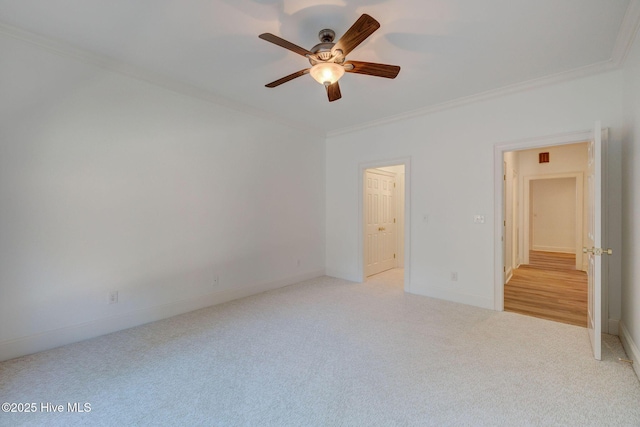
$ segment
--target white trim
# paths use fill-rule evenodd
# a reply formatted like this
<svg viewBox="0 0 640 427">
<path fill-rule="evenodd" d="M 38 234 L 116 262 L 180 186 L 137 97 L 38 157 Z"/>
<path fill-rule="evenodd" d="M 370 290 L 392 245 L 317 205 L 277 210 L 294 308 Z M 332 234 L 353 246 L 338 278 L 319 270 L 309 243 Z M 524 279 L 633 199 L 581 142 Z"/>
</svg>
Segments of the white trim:
<svg viewBox="0 0 640 427">
<path fill-rule="evenodd" d="M 332 269 L 326 269 L 325 273 L 327 276 L 341 279 L 350 281 L 356 283 L 361 283 L 359 272 L 349 272 Z"/>
<path fill-rule="evenodd" d="M 263 119 L 276 122 L 285 126 L 317 136 L 325 138 L 327 133 L 321 128 L 316 128 L 288 120 L 282 116 L 223 97 L 211 91 L 181 81 L 157 74 L 147 69 L 118 61 L 112 58 L 78 48 L 70 44 L 57 41 L 0 22 L 0 34 L 13 38 L 22 42 L 36 46 L 46 51 L 104 69 L 108 71 L 146 82 L 153 85 L 172 92 L 215 104 L 222 107 Z"/>
<path fill-rule="evenodd" d="M 3 361 L 103 335 L 200 309 L 297 283 L 303 281 L 323 276 L 325 271 L 315 271 L 304 274 L 298 275 L 275 281 L 250 285 L 232 289 L 222 290 L 198 297 L 132 311 L 124 314 L 104 318 L 47 331 L 32 335 L 11 340 L 0 342 L 0 361 Z"/>
<path fill-rule="evenodd" d="M 491 299 L 483 296 L 469 294 L 453 291 L 450 289 L 434 286 L 429 286 L 424 293 L 417 294 L 446 301 L 459 303 L 492 310 L 493 306 Z"/>
<path fill-rule="evenodd" d="M 602 207 L 601 212 L 601 247 L 610 248 L 609 241 L 609 213 L 610 205 L 608 199 L 609 175 L 609 155 L 608 151 L 609 147 L 609 128 L 601 128 L 601 162 L 600 166 L 601 174 L 601 203 Z M 602 289 L 601 302 L 601 314 L 602 318 L 601 322 L 602 328 L 601 332 L 612 334 L 608 328 L 609 324 L 609 283 L 610 279 L 609 264 L 609 256 L 601 257 L 601 285 Z M 588 257 L 585 255 L 586 260 L 585 263 L 588 263 Z"/>
<path fill-rule="evenodd" d="M 559 253 L 576 254 L 576 258 L 578 255 L 576 252 L 576 248 L 574 247 L 559 247 L 547 246 L 533 245 L 533 251 L 552 252 Z"/>
<path fill-rule="evenodd" d="M 539 137 L 530 138 L 522 140 L 494 144 L 494 301 L 493 308 L 497 311 L 504 311 L 504 289 L 503 272 L 504 262 L 503 245 L 501 240 L 504 217 L 503 202 L 503 191 L 502 187 L 503 183 L 503 156 L 505 152 L 522 150 L 526 149 L 560 145 L 582 142 L 591 140 L 592 136 L 592 131 L 580 131 L 575 132 Z"/>
<path fill-rule="evenodd" d="M 364 123 L 327 132 L 327 137 L 330 138 L 356 132 L 370 128 L 385 125 L 444 111 L 475 103 L 530 90 L 541 87 L 569 81 L 602 73 L 614 70 L 620 67 L 612 61 L 609 60 L 575 69 L 514 84 L 468 96 L 459 98 L 434 105 L 416 109 L 403 113 Z"/>
<path fill-rule="evenodd" d="M 622 344 L 626 352 L 628 357 L 633 361 L 633 369 L 640 380 L 640 351 L 637 345 L 633 340 L 630 334 L 623 321 L 620 321 L 619 326 L 620 332 L 619 336 Z"/>
<path fill-rule="evenodd" d="M 364 174 L 367 169 L 400 165 L 404 165 L 405 169 L 405 189 L 404 232 L 405 239 L 404 250 L 404 289 L 407 293 L 411 291 L 411 192 L 411 157 L 409 157 L 361 163 L 359 164 L 357 180 L 358 184 L 358 216 L 357 220 L 358 228 L 357 265 L 358 271 L 357 273 L 358 281 L 365 282 L 364 249 L 365 224 L 364 221 Z"/>
<path fill-rule="evenodd" d="M 640 28 L 640 0 L 631 0 L 625 13 L 610 59 L 570 70 L 517 83 L 448 101 L 376 120 L 327 132 L 327 138 L 355 132 L 374 127 L 397 122 L 478 102 L 515 93 L 586 77 L 618 69 L 622 67 L 632 47 L 636 33 Z"/>
<path fill-rule="evenodd" d="M 621 67 L 624 63 L 630 51 L 637 32 L 640 27 L 640 0 L 631 0 L 622 21 L 614 47 L 611 59 L 617 67 Z"/>
</svg>

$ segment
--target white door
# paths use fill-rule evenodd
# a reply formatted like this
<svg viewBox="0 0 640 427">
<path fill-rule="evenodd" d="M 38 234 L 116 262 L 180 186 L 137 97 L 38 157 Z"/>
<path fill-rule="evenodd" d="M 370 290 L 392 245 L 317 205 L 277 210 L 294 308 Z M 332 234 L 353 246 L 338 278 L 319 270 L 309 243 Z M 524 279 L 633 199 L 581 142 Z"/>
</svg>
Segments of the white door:
<svg viewBox="0 0 640 427">
<path fill-rule="evenodd" d="M 588 232 L 584 252 L 588 253 L 588 333 L 593 349 L 594 358 L 601 361 L 601 331 L 602 273 L 601 243 L 602 181 L 601 177 L 602 169 L 602 132 L 600 122 L 596 122 L 593 138 L 589 145 L 587 177 L 588 185 L 587 191 L 588 209 Z"/>
<path fill-rule="evenodd" d="M 511 264 L 511 260 L 509 259 L 508 255 L 507 247 L 508 249 L 507 240 L 508 237 L 507 232 L 507 217 L 508 219 L 507 210 L 507 183 L 506 179 L 507 173 L 507 162 L 503 160 L 503 217 L 502 240 L 503 251 L 504 257 L 503 280 L 506 285 L 508 279 L 507 275 L 507 271 L 506 267 Z"/>
<path fill-rule="evenodd" d="M 365 276 L 370 276 L 395 267 L 396 256 L 395 252 L 396 246 L 396 226 L 394 193 L 395 187 L 395 178 L 394 174 L 379 171 L 367 170 L 365 176 Z"/>
<path fill-rule="evenodd" d="M 513 169 L 512 184 L 512 191 L 513 189 L 512 200 L 513 203 L 512 208 L 512 235 L 513 239 L 512 248 L 512 269 L 514 269 L 520 264 L 519 249 L 519 230 L 520 224 L 518 208 L 519 208 L 518 193 L 518 176 L 517 172 Z"/>
</svg>

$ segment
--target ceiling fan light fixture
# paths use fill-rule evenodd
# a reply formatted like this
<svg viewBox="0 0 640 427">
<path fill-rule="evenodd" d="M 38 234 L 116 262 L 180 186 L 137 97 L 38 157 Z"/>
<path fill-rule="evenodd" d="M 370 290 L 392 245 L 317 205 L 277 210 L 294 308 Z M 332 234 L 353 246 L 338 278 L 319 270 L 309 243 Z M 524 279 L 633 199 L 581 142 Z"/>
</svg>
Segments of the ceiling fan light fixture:
<svg viewBox="0 0 640 427">
<path fill-rule="evenodd" d="M 306 68 L 264 85 L 269 88 L 273 88 L 309 73 L 317 82 L 325 86 L 329 102 L 341 99 L 341 93 L 338 81 L 346 72 L 393 79 L 397 76 L 400 70 L 399 66 L 350 60 L 346 62 L 346 56 L 380 27 L 380 23 L 367 14 L 362 14 L 357 20 L 342 36 L 338 41 L 334 44 L 335 31 L 328 29 L 321 30 L 319 34 L 320 43 L 308 50 L 270 33 L 259 34 L 259 38 L 288 50 L 304 57 L 310 62 L 312 68 Z"/>
<path fill-rule="evenodd" d="M 344 75 L 345 71 L 344 67 L 338 64 L 334 63 L 325 62 L 321 62 L 311 67 L 309 72 L 312 77 L 319 83 L 326 86 L 333 84 L 336 82 Z"/>
</svg>

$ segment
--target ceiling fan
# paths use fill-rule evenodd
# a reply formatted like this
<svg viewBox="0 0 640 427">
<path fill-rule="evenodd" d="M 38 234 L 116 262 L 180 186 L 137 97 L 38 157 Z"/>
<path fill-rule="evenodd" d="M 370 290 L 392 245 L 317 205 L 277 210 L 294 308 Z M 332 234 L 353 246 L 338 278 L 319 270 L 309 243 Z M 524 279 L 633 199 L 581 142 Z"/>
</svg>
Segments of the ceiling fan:
<svg viewBox="0 0 640 427">
<path fill-rule="evenodd" d="M 363 14 L 336 43 L 332 43 L 336 33 L 330 29 L 324 29 L 319 32 L 320 43 L 309 50 L 303 48 L 270 33 L 260 34 L 259 38 L 275 44 L 305 57 L 309 60 L 311 67 L 299 71 L 267 84 L 266 87 L 273 88 L 306 74 L 310 74 L 317 81 L 325 86 L 330 102 L 340 99 L 341 95 L 338 80 L 347 72 L 394 79 L 400 71 L 400 66 L 357 61 L 346 61 L 346 56 L 356 47 L 377 30 L 380 26 L 379 22 L 367 14 Z"/>
</svg>

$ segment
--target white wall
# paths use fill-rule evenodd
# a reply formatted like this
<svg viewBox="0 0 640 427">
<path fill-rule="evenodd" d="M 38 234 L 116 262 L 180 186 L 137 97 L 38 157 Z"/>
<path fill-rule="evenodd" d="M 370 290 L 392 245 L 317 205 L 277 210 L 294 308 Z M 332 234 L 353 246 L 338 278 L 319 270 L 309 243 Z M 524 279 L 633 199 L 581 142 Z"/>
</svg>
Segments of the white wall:
<svg viewBox="0 0 640 427">
<path fill-rule="evenodd" d="M 271 287 L 281 286 L 324 273 L 324 196 L 325 190 L 324 139 L 177 93 L 59 55 L 13 39 L 0 37 L 0 184 L 0 360 L 187 311 Z M 108 292 L 118 290 L 120 303 L 107 305 Z M 219 286 L 213 286 L 213 275 L 219 275 Z"/>
<path fill-rule="evenodd" d="M 407 157 L 411 157 L 411 258 L 405 261 L 411 265 L 410 292 L 491 308 L 494 308 L 494 216 L 502 214 L 494 211 L 494 169 L 503 165 L 494 165 L 494 144 L 590 129 L 599 118 L 611 130 L 612 150 L 619 149 L 622 110 L 622 72 L 616 71 L 560 84 L 539 88 L 431 114 L 332 137 L 327 139 L 327 200 L 327 225 L 326 248 L 327 274 L 358 281 L 358 242 L 361 232 L 358 228 L 358 170 L 360 164 Z M 477 214 L 485 216 L 485 224 L 473 224 L 473 217 Z M 457 283 L 450 280 L 452 271 L 459 272 Z M 428 214 L 428 222 L 423 221 L 423 214 Z M 612 286 L 620 286 L 614 279 Z"/>
<path fill-rule="evenodd" d="M 622 306 L 621 337 L 628 355 L 634 359 L 634 368 L 640 377 L 640 306 L 640 155 L 640 31 L 638 33 L 631 52 L 626 63 L 624 73 L 624 94 L 625 133 L 623 141 L 621 177 L 622 181 L 621 197 L 622 201 L 622 281 Z"/>
<path fill-rule="evenodd" d="M 531 209 L 533 218 L 531 220 L 531 246 L 532 250 L 557 252 L 576 253 L 576 178 L 555 178 L 534 180 L 530 182 Z"/>
</svg>

